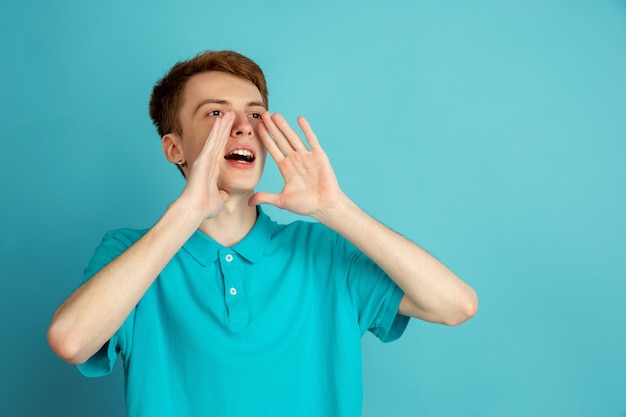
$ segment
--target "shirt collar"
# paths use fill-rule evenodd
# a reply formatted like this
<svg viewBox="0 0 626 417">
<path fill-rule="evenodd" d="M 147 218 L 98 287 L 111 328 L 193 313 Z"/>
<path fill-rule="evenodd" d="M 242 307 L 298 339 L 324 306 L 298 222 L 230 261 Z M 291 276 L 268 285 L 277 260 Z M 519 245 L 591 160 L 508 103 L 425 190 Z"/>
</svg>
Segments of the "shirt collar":
<svg viewBox="0 0 626 417">
<path fill-rule="evenodd" d="M 260 260 L 268 246 L 271 239 L 272 227 L 274 222 L 263 212 L 260 206 L 257 206 L 257 219 L 253 227 L 250 231 L 241 241 L 230 248 L 250 262 L 254 263 Z M 196 230 L 194 233 L 182 247 L 187 252 L 199 263 L 204 266 L 216 261 L 219 255 L 219 251 L 226 248 L 199 230 Z"/>
</svg>

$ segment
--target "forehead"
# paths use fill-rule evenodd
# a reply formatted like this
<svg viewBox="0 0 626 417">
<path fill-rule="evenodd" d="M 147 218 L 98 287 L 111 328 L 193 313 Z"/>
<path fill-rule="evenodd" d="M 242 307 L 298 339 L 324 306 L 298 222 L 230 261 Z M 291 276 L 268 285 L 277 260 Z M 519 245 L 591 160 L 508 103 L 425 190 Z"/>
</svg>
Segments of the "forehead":
<svg viewBox="0 0 626 417">
<path fill-rule="evenodd" d="M 261 94 L 256 86 L 250 81 L 244 78 L 223 72 L 211 71 L 193 75 L 186 83 L 183 95 L 183 102 L 182 109 L 193 108 L 202 101 L 208 99 L 214 99 L 227 101 L 235 105 L 239 104 L 244 105 L 250 102 L 263 102 Z"/>
</svg>

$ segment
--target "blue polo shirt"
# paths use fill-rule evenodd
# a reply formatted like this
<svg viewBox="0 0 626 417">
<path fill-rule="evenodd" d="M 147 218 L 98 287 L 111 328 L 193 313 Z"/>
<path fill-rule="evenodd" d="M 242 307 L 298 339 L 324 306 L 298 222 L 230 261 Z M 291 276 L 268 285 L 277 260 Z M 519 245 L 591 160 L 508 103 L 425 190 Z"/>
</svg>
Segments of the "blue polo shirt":
<svg viewBox="0 0 626 417">
<path fill-rule="evenodd" d="M 385 342 L 399 338 L 409 319 L 396 313 L 403 293 L 378 266 L 335 232 L 318 223 L 298 221 L 287 225 L 277 224 L 260 210 L 254 227 L 244 239 L 230 248 L 222 246 L 200 231 L 196 231 L 163 270 L 117 332 L 103 348 L 78 369 L 86 376 L 99 376 L 109 374 L 118 355 L 124 360 L 127 412 L 131 417 L 190 416 L 206 417 L 289 416 L 360 416 L 362 400 L 361 337 L 368 329 Z M 139 239 L 147 230 L 120 229 L 110 232 L 105 236 L 85 271 L 86 279 L 90 277 Z"/>
</svg>

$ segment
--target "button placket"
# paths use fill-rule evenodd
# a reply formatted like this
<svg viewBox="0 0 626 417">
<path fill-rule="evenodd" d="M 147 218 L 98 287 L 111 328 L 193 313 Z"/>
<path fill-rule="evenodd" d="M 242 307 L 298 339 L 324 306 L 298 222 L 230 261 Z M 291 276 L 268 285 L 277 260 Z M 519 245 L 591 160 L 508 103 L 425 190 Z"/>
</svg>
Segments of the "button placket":
<svg viewBox="0 0 626 417">
<path fill-rule="evenodd" d="M 225 250 L 220 252 L 220 262 L 222 271 L 225 294 L 224 294 L 227 311 L 228 323 L 231 328 L 244 327 L 249 323 L 249 311 L 245 293 L 242 265 L 242 260 L 228 250 Z"/>
</svg>

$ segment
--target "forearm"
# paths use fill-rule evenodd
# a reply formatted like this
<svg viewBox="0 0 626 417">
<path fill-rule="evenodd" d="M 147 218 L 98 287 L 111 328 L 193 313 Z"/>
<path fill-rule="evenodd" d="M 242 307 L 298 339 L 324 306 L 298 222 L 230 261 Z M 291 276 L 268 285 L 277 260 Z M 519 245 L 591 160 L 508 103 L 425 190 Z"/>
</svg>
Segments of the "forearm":
<svg viewBox="0 0 626 417">
<path fill-rule="evenodd" d="M 333 207 L 318 213 L 313 217 L 337 232 L 356 246 L 386 272 L 390 277 L 406 294 L 400 308 L 400 313 L 429 321 L 454 325 L 459 324 L 473 316 L 477 307 L 477 298 L 473 289 L 461 280 L 444 265 L 419 246 L 383 225 L 364 212 L 346 196 L 342 194 Z"/>
<path fill-rule="evenodd" d="M 305 118 L 299 118 L 298 122 L 310 146 L 310 152 L 299 136 L 278 113 L 272 116 L 267 112 L 262 115 L 263 123 L 259 125 L 259 133 L 269 153 L 277 163 L 286 184 L 280 194 L 256 193 L 250 200 L 250 204 L 268 203 L 300 214 L 309 215 L 337 232 L 357 247 L 385 271 L 405 293 L 400 308 L 400 313 L 430 321 L 451 324 L 459 324 L 473 315 L 477 307 L 476 293 L 446 267 L 418 246 L 373 219 L 352 202 L 341 190 L 326 154 L 322 149 L 316 136 Z"/>
<path fill-rule="evenodd" d="M 197 215 L 192 217 L 182 202 L 177 201 L 170 206 L 160 220 L 140 239 L 76 290 L 58 309 L 54 315 L 48 333 L 48 339 L 52 350 L 69 363 L 82 363 L 100 349 L 118 329 L 167 263 L 199 226 L 200 220 Z"/>
</svg>

